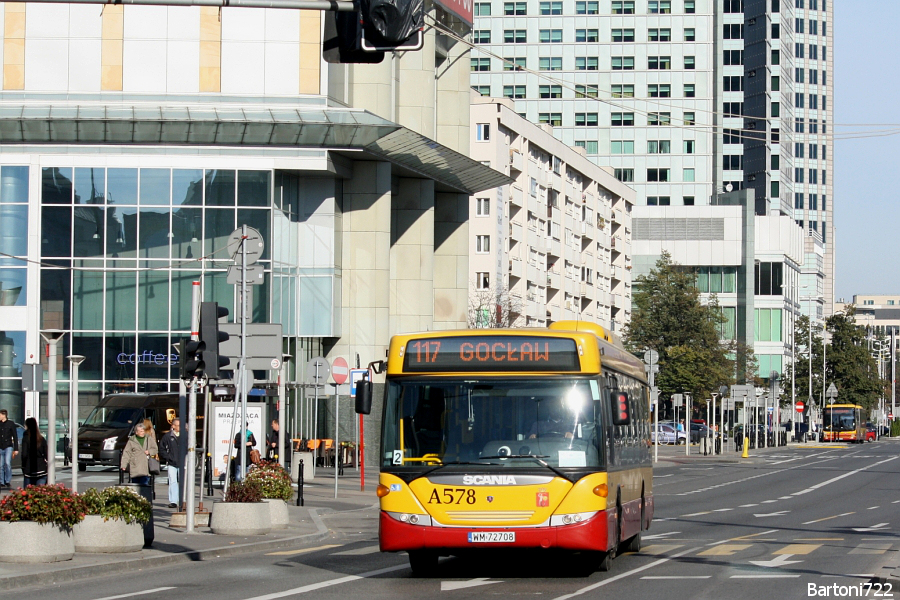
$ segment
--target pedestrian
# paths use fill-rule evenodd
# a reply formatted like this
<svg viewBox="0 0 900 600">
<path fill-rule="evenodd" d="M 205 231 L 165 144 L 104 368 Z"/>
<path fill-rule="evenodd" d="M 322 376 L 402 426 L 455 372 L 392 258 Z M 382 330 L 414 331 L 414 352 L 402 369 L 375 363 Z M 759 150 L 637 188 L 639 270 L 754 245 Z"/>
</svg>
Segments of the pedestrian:
<svg viewBox="0 0 900 600">
<path fill-rule="evenodd" d="M 26 430 L 22 438 L 21 462 L 24 478 L 24 487 L 31 485 L 43 485 L 47 483 L 48 455 L 48 447 L 46 439 L 40 432 L 35 418 L 28 418 L 25 422 Z"/>
<path fill-rule="evenodd" d="M 271 424 L 271 430 L 266 439 L 266 456 L 267 460 L 278 460 L 278 443 L 280 426 L 277 419 L 272 419 Z M 289 433 L 285 432 L 284 437 L 285 441 L 284 448 L 284 456 L 285 462 L 289 464 L 292 445 L 291 437 Z"/>
<path fill-rule="evenodd" d="M 257 440 L 252 432 L 249 428 L 249 423 L 246 423 L 246 440 L 244 444 L 241 444 L 241 432 L 239 431 L 235 434 L 234 445 L 236 454 L 234 459 L 235 463 L 235 480 L 240 482 L 242 478 L 241 465 L 241 448 L 243 447 L 246 459 L 244 467 L 248 469 L 252 463 L 252 459 L 251 454 L 254 448 L 257 444 Z"/>
<path fill-rule="evenodd" d="M 146 434 L 154 440 L 158 442 L 156 435 L 156 433 L 151 420 L 148 418 L 144 418 L 143 423 Z"/>
<path fill-rule="evenodd" d="M 134 435 L 129 437 L 122 454 L 120 468 L 129 473 L 131 482 L 150 486 L 149 457 L 157 455 L 159 449 L 154 439 L 147 435 L 144 424 L 140 422 L 135 426 Z"/>
<path fill-rule="evenodd" d="M 685 419 L 681 419 L 677 425 L 677 430 L 683 432 L 685 431 L 684 420 Z"/>
<path fill-rule="evenodd" d="M 12 421 L 8 420 L 8 411 L 5 409 L 0 409 L 0 488 L 5 487 L 9 488 L 12 476 L 12 468 L 11 464 L 12 458 L 18 455 L 19 451 L 17 431 L 16 425 Z"/>
<path fill-rule="evenodd" d="M 177 508 L 180 502 L 179 485 L 179 477 L 182 467 L 181 453 L 179 449 L 180 422 L 177 418 L 172 422 L 170 431 L 163 435 L 159 445 L 160 457 L 167 465 L 168 480 L 169 484 L 168 490 L 169 508 Z"/>
</svg>

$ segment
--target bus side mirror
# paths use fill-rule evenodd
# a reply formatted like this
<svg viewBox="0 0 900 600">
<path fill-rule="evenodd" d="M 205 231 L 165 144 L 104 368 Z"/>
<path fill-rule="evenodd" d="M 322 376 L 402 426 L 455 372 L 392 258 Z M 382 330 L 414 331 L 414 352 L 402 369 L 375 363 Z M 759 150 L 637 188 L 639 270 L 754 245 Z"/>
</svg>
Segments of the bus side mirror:
<svg viewBox="0 0 900 600">
<path fill-rule="evenodd" d="M 359 380 L 356 385 L 355 408 L 356 413 L 364 415 L 367 415 L 371 413 L 372 403 L 372 382 L 367 380 Z"/>
<path fill-rule="evenodd" d="M 612 407 L 612 421 L 615 426 L 629 425 L 631 421 L 630 411 L 627 392 L 614 391 L 611 393 Z"/>
</svg>

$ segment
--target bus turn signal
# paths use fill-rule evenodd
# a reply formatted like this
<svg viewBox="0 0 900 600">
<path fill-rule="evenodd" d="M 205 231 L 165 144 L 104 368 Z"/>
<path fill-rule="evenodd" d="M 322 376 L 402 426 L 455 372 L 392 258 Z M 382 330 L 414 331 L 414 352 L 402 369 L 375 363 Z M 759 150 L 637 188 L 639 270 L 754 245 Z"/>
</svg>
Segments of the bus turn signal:
<svg viewBox="0 0 900 600">
<path fill-rule="evenodd" d="M 600 497 L 606 498 L 608 495 L 608 489 L 607 484 L 600 484 L 593 488 L 593 493 Z"/>
</svg>

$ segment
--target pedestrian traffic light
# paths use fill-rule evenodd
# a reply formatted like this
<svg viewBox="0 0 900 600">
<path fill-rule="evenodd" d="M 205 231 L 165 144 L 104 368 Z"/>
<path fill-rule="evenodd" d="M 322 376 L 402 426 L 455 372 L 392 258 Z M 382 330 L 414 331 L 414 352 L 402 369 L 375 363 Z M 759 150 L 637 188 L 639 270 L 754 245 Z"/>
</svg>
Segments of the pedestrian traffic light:
<svg viewBox="0 0 900 600">
<path fill-rule="evenodd" d="M 202 341 L 183 338 L 180 346 L 179 371 L 181 379 L 186 380 L 190 380 L 195 377 L 200 378 L 204 375 L 205 366 L 202 355 L 205 345 Z"/>
<path fill-rule="evenodd" d="M 219 319 L 230 314 L 227 308 L 221 307 L 215 302 L 202 302 L 200 312 L 200 340 L 204 345 L 202 351 L 202 361 L 205 366 L 205 372 L 209 379 L 220 379 L 220 369 L 231 363 L 227 357 L 219 356 L 219 344 L 229 339 L 229 335 L 225 332 L 219 330 Z"/>
</svg>

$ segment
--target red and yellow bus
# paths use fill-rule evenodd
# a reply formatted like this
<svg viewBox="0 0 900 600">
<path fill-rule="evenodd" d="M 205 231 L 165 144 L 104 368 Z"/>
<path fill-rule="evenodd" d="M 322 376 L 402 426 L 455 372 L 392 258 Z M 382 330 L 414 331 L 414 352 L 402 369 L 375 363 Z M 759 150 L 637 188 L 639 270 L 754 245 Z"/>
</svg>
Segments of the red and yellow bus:
<svg viewBox="0 0 900 600">
<path fill-rule="evenodd" d="M 653 514 L 649 392 L 642 364 L 599 326 L 585 322 L 565 321 L 544 329 L 498 329 L 430 332 L 392 337 L 386 368 L 381 457 L 379 541 L 382 552 L 407 551 L 414 574 L 431 573 L 441 555 L 455 555 L 478 549 L 539 548 L 577 551 L 582 566 L 607 570 L 617 551 L 639 551 L 642 531 L 649 528 Z M 371 403 L 371 386 L 357 387 L 357 411 L 365 412 Z"/>
<path fill-rule="evenodd" d="M 825 407 L 823 417 L 823 441 L 844 441 L 854 443 L 864 443 L 866 438 L 866 422 L 863 406 L 852 404 L 833 404 Z"/>
</svg>

